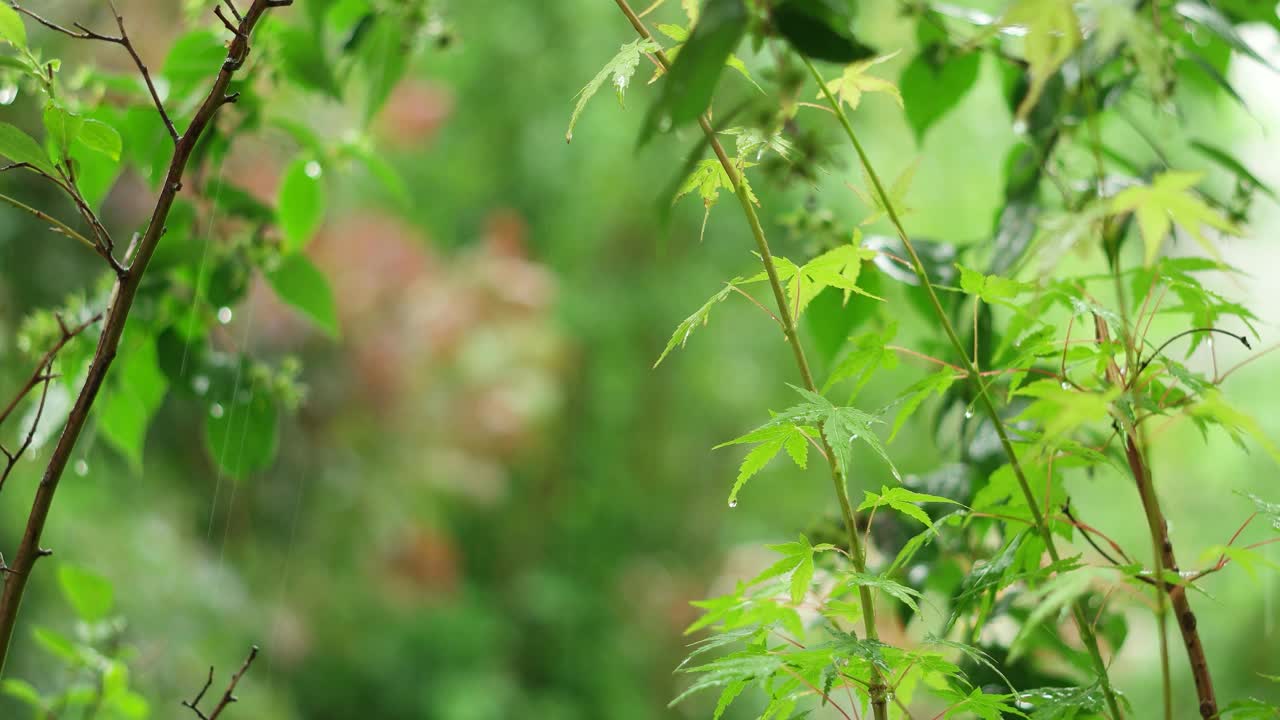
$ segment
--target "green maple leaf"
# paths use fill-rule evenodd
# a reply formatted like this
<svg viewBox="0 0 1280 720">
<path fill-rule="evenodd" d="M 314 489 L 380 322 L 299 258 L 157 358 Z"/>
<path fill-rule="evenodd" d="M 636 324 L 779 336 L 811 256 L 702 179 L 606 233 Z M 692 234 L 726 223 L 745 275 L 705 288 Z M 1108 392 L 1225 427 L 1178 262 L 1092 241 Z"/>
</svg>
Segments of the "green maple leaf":
<svg viewBox="0 0 1280 720">
<path fill-rule="evenodd" d="M 699 161 L 676 192 L 673 203 L 684 196 L 696 191 L 704 205 L 704 216 L 700 236 L 700 241 L 704 234 L 707 220 L 711 209 L 719 199 L 720 190 L 735 191 L 732 181 L 721 163 L 715 158 L 708 158 Z M 753 165 L 750 163 L 743 163 L 739 168 L 738 176 L 743 184 L 748 198 L 759 206 L 759 202 L 745 176 L 745 169 Z"/>
<path fill-rule="evenodd" d="M 639 39 L 623 45 L 617 53 L 576 96 L 577 102 L 572 113 L 566 136 L 566 141 L 572 141 L 573 130 L 580 115 L 589 101 L 607 81 L 614 87 L 620 104 L 623 104 L 626 90 L 643 54 L 657 51 L 661 48 L 655 41 L 648 39 Z"/>
<path fill-rule="evenodd" d="M 901 108 L 903 104 L 902 97 L 896 85 L 891 81 L 871 75 L 867 72 L 874 66 L 890 60 L 898 54 L 894 53 L 852 63 L 845 68 L 841 75 L 827 83 L 828 88 L 837 100 L 849 106 L 851 111 L 857 109 L 865 93 L 883 93 L 891 96 Z M 822 100 L 826 96 L 819 91 L 818 98 Z"/>
<path fill-rule="evenodd" d="M 935 526 L 931 519 L 916 503 L 943 503 L 960 505 L 956 501 L 943 497 L 914 492 L 901 487 L 890 488 L 882 486 L 880 495 L 865 490 L 865 498 L 858 508 L 859 512 L 886 506 L 921 522 L 931 529 Z"/>
<path fill-rule="evenodd" d="M 733 289 L 733 285 L 741 281 L 739 277 L 725 284 L 724 288 L 711 297 L 697 310 L 678 325 L 660 356 L 654 364 L 655 369 L 676 346 L 683 347 L 692 333 L 697 327 L 706 325 L 713 307 L 727 298 Z"/>
<path fill-rule="evenodd" d="M 843 245 L 823 253 L 801 266 L 781 256 L 775 258 L 776 271 L 779 280 L 784 283 L 793 314 L 798 318 L 810 302 L 824 289 L 833 287 L 844 291 L 844 299 L 846 303 L 853 292 L 881 301 L 885 300 L 858 287 L 857 282 L 863 262 L 875 257 L 877 251 L 857 245 L 861 235 L 855 234 L 853 243 Z M 768 279 L 768 274 L 763 272 L 746 279 L 747 283 L 760 282 Z"/>
<path fill-rule="evenodd" d="M 809 437 L 817 432 L 813 428 L 792 424 L 776 424 L 770 423 L 739 437 L 716 446 L 715 449 L 738 444 L 757 443 L 743 460 L 728 500 L 730 507 L 736 506 L 738 494 L 747 481 L 761 470 L 775 457 L 784 450 L 796 465 L 802 469 L 807 467 Z"/>
<path fill-rule="evenodd" d="M 1221 258 L 1216 248 L 1202 233 L 1202 227 L 1207 225 L 1229 234 L 1238 234 L 1240 230 L 1196 196 L 1192 190 L 1202 177 L 1202 172 L 1168 171 L 1155 177 L 1151 185 L 1128 188 L 1115 196 L 1110 203 L 1110 212 L 1114 214 L 1134 213 L 1145 246 L 1145 263 L 1149 266 L 1154 262 L 1166 237 L 1175 224 L 1189 234 L 1212 256 L 1221 262 Z"/>
</svg>

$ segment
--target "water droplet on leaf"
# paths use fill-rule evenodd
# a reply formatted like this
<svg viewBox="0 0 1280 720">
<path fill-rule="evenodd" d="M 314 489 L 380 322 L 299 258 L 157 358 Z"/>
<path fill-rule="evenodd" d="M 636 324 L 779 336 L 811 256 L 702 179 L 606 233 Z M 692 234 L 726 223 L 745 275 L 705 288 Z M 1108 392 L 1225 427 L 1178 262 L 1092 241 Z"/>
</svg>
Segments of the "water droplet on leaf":
<svg viewBox="0 0 1280 720">
<path fill-rule="evenodd" d="M 225 413 L 224 407 L 220 403 L 216 403 L 211 406 L 210 410 L 210 414 L 212 418 L 218 419 L 222 418 Z"/>
<path fill-rule="evenodd" d="M 204 395 L 208 390 L 210 386 L 210 381 L 208 377 L 203 375 L 198 375 L 193 378 L 192 383 L 192 387 L 197 395 Z"/>
<path fill-rule="evenodd" d="M 0 105 L 9 105 L 13 103 L 18 94 L 18 88 L 15 84 L 9 83 L 0 87 Z"/>
<path fill-rule="evenodd" d="M 86 460 L 82 459 L 78 459 L 74 465 L 74 472 L 79 476 L 83 477 L 87 475 L 89 471 L 89 466 Z"/>
<path fill-rule="evenodd" d="M 971 419 L 974 415 L 974 411 L 972 407 L 967 407 L 964 414 L 965 419 Z"/>
<path fill-rule="evenodd" d="M 738 501 L 735 497 L 734 499 L 730 499 L 728 502 L 728 507 L 731 508 L 736 508 L 738 504 Z"/>
<path fill-rule="evenodd" d="M 317 161 L 311 160 L 313 161 L 308 161 L 304 167 L 304 171 L 308 178 L 317 179 L 322 175 L 322 167 Z"/>
<path fill-rule="evenodd" d="M 220 323 L 224 325 L 229 324 L 233 317 L 233 312 L 231 308 L 225 306 L 218 309 L 217 314 L 217 318 Z"/>
<path fill-rule="evenodd" d="M 1067 380 L 1066 382 L 1065 380 L 1061 382 L 1061 388 L 1064 390 L 1069 390 L 1071 389 L 1071 385 Z"/>
</svg>

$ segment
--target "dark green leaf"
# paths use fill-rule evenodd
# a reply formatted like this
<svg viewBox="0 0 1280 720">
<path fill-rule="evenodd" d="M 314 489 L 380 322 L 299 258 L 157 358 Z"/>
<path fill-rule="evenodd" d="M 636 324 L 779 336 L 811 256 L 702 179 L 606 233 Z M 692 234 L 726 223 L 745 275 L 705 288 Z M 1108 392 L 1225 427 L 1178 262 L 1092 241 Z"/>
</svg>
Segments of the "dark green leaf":
<svg viewBox="0 0 1280 720">
<path fill-rule="evenodd" d="M 277 201 L 277 218 L 284 236 L 283 249 L 285 253 L 293 253 L 305 248 L 322 223 L 326 202 L 324 188 L 321 178 L 322 169 L 319 163 L 305 155 L 295 159 L 286 170 L 279 191 Z"/>
<path fill-rule="evenodd" d="M 46 154 L 35 140 L 19 129 L 7 123 L 0 122 L 0 157 L 6 157 L 16 163 L 27 163 L 50 175 L 57 175 Z"/>
<path fill-rule="evenodd" d="M 1269 24 L 1277 30 L 1280 30 L 1280 16 L 1277 5 L 1265 0 L 1216 0 L 1216 5 L 1235 23 L 1254 22 L 1264 22 Z"/>
<path fill-rule="evenodd" d="M 1196 150 L 1225 169 L 1231 172 L 1241 179 L 1247 181 L 1273 199 L 1278 199 L 1276 193 L 1265 183 L 1253 174 L 1238 160 L 1226 152 L 1220 149 L 1198 140 L 1194 140 L 1189 144 Z"/>
<path fill-rule="evenodd" d="M 173 44 L 163 66 L 161 74 L 170 82 L 171 98 L 184 98 L 210 80 L 217 74 L 226 58 L 227 50 L 223 41 L 216 33 L 206 30 L 195 30 L 182 36 Z M 154 109 L 146 108 L 148 114 L 155 115 Z"/>
<path fill-rule="evenodd" d="M 914 58 L 904 70 L 899 80 L 899 87 L 904 103 L 906 116 L 913 129 L 918 143 L 923 141 L 925 134 L 930 127 L 960 102 L 976 82 L 981 63 L 981 54 L 976 52 L 946 59 L 936 59 L 936 49 L 926 49 Z"/>
<path fill-rule="evenodd" d="M 738 44 L 747 26 L 747 12 L 742 0 L 708 0 L 688 40 L 667 74 L 660 95 L 651 107 L 640 135 L 640 144 L 644 143 L 658 131 L 664 131 L 693 122 L 707 109 L 726 62 Z"/>
<path fill-rule="evenodd" d="M 852 3 L 847 0 L 784 0 L 773 8 L 772 17 L 775 27 L 797 52 L 809 58 L 845 64 L 873 57 L 876 52 L 856 39 L 850 29 L 852 22 Z"/>
<path fill-rule="evenodd" d="M 367 82 L 364 113 L 365 123 L 369 123 L 384 105 L 392 90 L 404 74 L 410 52 L 405 40 L 403 27 L 389 14 L 383 14 L 374 23 L 361 43 L 360 56 Z"/>
<path fill-rule="evenodd" d="M 322 44 L 309 32 L 300 28 L 288 27 L 281 30 L 277 36 L 280 46 L 280 60 L 286 74 L 300 86 L 308 89 L 326 94 L 336 100 L 341 100 L 341 92 Z"/>
<path fill-rule="evenodd" d="M 279 297 L 290 305 L 299 310 L 316 323 L 330 338 L 337 338 L 339 334 L 337 311 L 332 291 L 324 274 L 303 254 L 297 253 L 282 259 L 278 267 L 266 273 L 267 280 Z"/>
<path fill-rule="evenodd" d="M 105 439 L 126 457 L 136 471 L 142 467 L 144 441 L 152 417 L 159 408 L 167 392 L 169 382 L 159 367 L 155 341 L 149 339 L 123 352 L 113 374 L 117 381 L 97 406 L 97 426 Z"/>
<path fill-rule="evenodd" d="M 1280 71 L 1265 58 L 1244 41 L 1230 21 L 1214 7 L 1200 0 L 1184 0 L 1175 4 L 1175 12 L 1188 20 L 1202 27 L 1225 42 L 1236 51 L 1269 68 Z M 1269 0 L 1260 0 L 1264 4 Z"/>
<path fill-rule="evenodd" d="M 206 421 L 206 449 L 220 470 L 235 478 L 242 478 L 269 467 L 275 459 L 278 441 L 277 410 L 270 397 L 261 392 L 255 392 L 247 399 L 240 397 L 228 398 L 228 405 L 215 405 Z"/>
</svg>

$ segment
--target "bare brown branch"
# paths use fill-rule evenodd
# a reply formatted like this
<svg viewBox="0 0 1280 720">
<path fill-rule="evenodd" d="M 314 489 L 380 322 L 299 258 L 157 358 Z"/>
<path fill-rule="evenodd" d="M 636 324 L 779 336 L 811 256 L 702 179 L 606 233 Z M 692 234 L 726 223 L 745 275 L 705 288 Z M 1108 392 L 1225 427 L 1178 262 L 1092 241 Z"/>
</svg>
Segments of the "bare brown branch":
<svg viewBox="0 0 1280 720">
<path fill-rule="evenodd" d="M 149 263 L 161 239 L 190 159 L 200 138 L 224 103 L 234 73 L 244 62 L 250 51 L 249 38 L 268 10 L 290 4 L 279 0 L 253 0 L 238 24 L 239 32 L 229 44 L 227 55 L 204 99 L 195 111 L 186 132 L 176 138 L 174 152 L 148 224 L 128 265 L 120 268 L 103 320 L 103 328 L 82 389 L 70 410 L 67 421 L 53 450 L 35 495 L 26 526 L 0 597 L 0 673 L 3 669 L 13 636 L 17 618 L 32 568 L 43 553 L 40 542 L 58 486 L 117 353 L 127 319 Z M 83 28 L 68 30 L 21 10 L 43 24 L 73 37 L 97 39 L 124 44 L 126 38 L 111 39 Z"/>
<path fill-rule="evenodd" d="M 213 683 L 214 669 L 211 665 L 206 681 L 192 701 L 183 701 L 182 705 L 191 710 L 201 720 L 216 720 L 229 705 L 235 703 L 238 699 L 234 694 L 235 689 L 258 655 L 259 649 L 256 645 L 251 647 L 250 652 L 238 671 L 231 678 L 222 696 L 211 712 L 207 714 L 198 707 Z"/>
</svg>

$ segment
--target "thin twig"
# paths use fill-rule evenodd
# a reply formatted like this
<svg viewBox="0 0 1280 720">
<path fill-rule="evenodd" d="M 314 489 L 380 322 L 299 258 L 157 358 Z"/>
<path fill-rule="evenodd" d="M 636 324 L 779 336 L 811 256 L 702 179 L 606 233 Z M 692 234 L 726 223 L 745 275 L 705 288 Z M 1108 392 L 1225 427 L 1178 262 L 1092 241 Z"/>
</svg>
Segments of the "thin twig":
<svg viewBox="0 0 1280 720">
<path fill-rule="evenodd" d="M 1211 327 L 1199 327 L 1180 332 L 1170 337 L 1163 343 L 1144 361 L 1140 364 L 1136 372 L 1128 382 L 1133 383 L 1157 356 L 1173 342 L 1188 335 L 1199 333 L 1216 333 L 1230 337 L 1242 343 L 1246 349 L 1253 350 L 1248 337 L 1217 328 Z"/>
<path fill-rule="evenodd" d="M 4 194 L 0 194 L 0 200 L 12 206 L 30 214 L 53 227 L 54 231 L 76 240 L 87 246 L 96 253 L 99 249 L 98 246 L 80 233 L 59 220 L 38 209 L 29 206 L 16 199 Z"/>
<path fill-rule="evenodd" d="M 93 31 L 78 23 L 74 26 L 79 32 L 54 23 L 15 2 L 11 3 L 12 7 L 48 28 L 73 38 L 100 41 L 118 45 L 124 48 L 129 54 L 142 77 L 156 108 L 164 123 L 172 140 L 176 144 L 180 137 L 164 106 L 147 67 L 138 54 L 128 35 L 122 17 L 116 8 L 113 0 L 109 0 L 108 5 L 120 31 L 120 36 L 106 35 Z"/>
<path fill-rule="evenodd" d="M 50 370 L 58 352 L 75 337 L 101 318 L 101 314 L 97 314 L 74 328 L 68 328 L 59 315 L 57 319 L 61 333 L 57 343 L 42 356 L 28 381 L 22 386 L 9 403 L 0 413 L 0 427 L 8 419 L 23 399 L 38 385 L 42 385 L 41 393 L 31 425 L 20 446 L 14 452 L 0 447 L 6 457 L 7 463 L 5 469 L 0 474 L 0 491 L 20 459 L 33 442 L 36 430 L 43 415 L 50 381 L 55 377 Z"/>
<path fill-rule="evenodd" d="M 213 683 L 214 669 L 211 665 L 206 682 L 192 701 L 182 701 L 182 706 L 192 710 L 200 720 L 216 720 L 228 706 L 239 700 L 234 694 L 235 689 L 256 658 L 259 652 L 258 646 L 254 645 L 238 671 L 232 676 L 228 685 L 219 701 L 211 712 L 206 715 L 198 706 Z"/>
<path fill-rule="evenodd" d="M 729 284 L 730 289 L 738 293 L 747 299 L 753 304 L 770 316 L 774 321 L 780 325 L 782 324 L 780 319 L 770 310 L 758 301 L 752 296 L 733 284 Z"/>
</svg>

